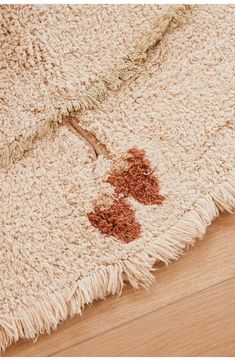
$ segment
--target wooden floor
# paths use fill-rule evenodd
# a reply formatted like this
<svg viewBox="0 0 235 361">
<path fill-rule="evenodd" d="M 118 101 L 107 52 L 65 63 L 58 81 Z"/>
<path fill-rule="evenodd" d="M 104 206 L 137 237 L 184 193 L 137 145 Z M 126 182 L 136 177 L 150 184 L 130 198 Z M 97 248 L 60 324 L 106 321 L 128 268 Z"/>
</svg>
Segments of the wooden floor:
<svg viewBox="0 0 235 361">
<path fill-rule="evenodd" d="M 188 251 L 183 258 L 167 267 L 163 267 L 156 273 L 157 283 L 148 291 L 143 290 L 133 291 L 128 285 L 124 291 L 122 297 L 110 297 L 105 301 L 96 302 L 93 306 L 87 307 L 82 318 L 77 317 L 67 321 L 49 336 L 41 336 L 36 343 L 22 341 L 8 349 L 4 356 L 235 356 L 235 216 L 223 214 L 208 229 L 204 240 Z"/>
</svg>

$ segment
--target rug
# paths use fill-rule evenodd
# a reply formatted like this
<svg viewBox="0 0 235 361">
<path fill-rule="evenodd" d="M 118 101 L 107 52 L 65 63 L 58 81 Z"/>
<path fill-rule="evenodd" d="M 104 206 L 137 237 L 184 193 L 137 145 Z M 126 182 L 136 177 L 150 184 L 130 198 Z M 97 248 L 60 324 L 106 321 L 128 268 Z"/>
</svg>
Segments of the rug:
<svg viewBox="0 0 235 361">
<path fill-rule="evenodd" d="M 174 5 L 170 6 L 148 5 L 1 5 L 1 71 L 0 100 L 1 104 L 0 151 L 1 246 L 0 251 L 0 344 L 2 350 L 20 339 L 36 339 L 38 335 L 56 329 L 61 321 L 81 313 L 85 305 L 114 294 L 120 294 L 127 281 L 135 288 L 142 287 L 149 288 L 155 278 L 153 271 L 159 262 L 168 263 L 179 258 L 181 254 L 203 236 L 207 227 L 220 211 L 232 212 L 235 205 L 234 149 L 235 45 L 235 5 Z"/>
</svg>

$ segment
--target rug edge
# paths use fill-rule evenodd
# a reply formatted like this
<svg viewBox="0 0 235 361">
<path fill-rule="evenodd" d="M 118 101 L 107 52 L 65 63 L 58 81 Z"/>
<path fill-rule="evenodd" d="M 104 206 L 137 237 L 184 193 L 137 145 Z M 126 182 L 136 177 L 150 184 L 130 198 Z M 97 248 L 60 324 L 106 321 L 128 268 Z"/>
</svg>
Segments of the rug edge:
<svg viewBox="0 0 235 361">
<path fill-rule="evenodd" d="M 192 209 L 183 215 L 181 219 L 164 234 L 156 239 L 152 245 L 148 247 L 145 251 L 140 253 L 134 259 L 123 260 L 117 264 L 100 267 L 92 274 L 78 281 L 72 290 L 66 289 L 61 292 L 48 296 L 48 298 L 28 306 L 28 310 L 20 310 L 5 317 L 0 317 L 0 351 L 2 352 L 13 343 L 21 339 L 36 339 L 40 334 L 49 333 L 57 328 L 60 323 L 68 318 L 81 314 L 86 304 L 90 304 L 95 300 L 104 299 L 109 295 L 121 294 L 123 287 L 127 281 L 135 288 L 143 287 L 148 288 L 155 280 L 153 265 L 158 261 L 162 261 L 167 264 L 176 259 L 182 254 L 187 247 L 194 244 L 197 239 L 202 239 L 207 228 L 215 218 L 219 215 L 219 211 L 226 211 L 233 214 L 235 206 L 235 175 L 233 172 L 226 181 L 217 185 L 211 193 L 206 195 L 194 204 Z"/>
</svg>

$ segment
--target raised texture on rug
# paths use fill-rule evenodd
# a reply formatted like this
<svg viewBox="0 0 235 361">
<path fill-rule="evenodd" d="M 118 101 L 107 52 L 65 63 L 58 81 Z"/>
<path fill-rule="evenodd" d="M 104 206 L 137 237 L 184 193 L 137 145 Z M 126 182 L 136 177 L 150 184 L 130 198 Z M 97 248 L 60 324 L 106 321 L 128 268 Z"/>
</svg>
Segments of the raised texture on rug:
<svg viewBox="0 0 235 361">
<path fill-rule="evenodd" d="M 134 287 L 149 287 L 155 278 L 152 273 L 155 262 L 168 263 L 176 259 L 197 239 L 203 237 L 207 227 L 220 211 L 233 212 L 235 204 L 234 148 L 235 40 L 234 23 L 235 9 L 233 5 L 196 5 L 191 7 L 180 5 L 163 8 L 157 5 L 99 6 L 59 6 L 16 5 L 1 7 L 1 41 L 3 38 L 3 77 L 0 99 L 3 104 L 1 111 L 0 158 L 1 239 L 0 256 L 0 342 L 2 350 L 22 338 L 34 339 L 40 334 L 56 329 L 59 323 L 71 316 L 81 313 L 85 305 L 111 294 L 120 294 L 127 280 Z"/>
</svg>

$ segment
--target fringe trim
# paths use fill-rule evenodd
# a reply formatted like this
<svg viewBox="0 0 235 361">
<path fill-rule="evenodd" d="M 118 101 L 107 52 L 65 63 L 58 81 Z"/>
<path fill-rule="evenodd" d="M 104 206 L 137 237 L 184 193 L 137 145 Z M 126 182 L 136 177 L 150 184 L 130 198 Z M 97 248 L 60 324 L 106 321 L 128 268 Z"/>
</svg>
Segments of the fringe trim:
<svg viewBox="0 0 235 361">
<path fill-rule="evenodd" d="M 172 29 L 186 22 L 189 16 L 190 5 L 172 5 L 160 18 L 158 23 L 154 30 L 146 34 L 140 42 L 136 46 L 134 51 L 124 60 L 124 64 L 119 68 L 113 70 L 100 80 L 92 84 L 85 96 L 80 99 L 68 101 L 60 107 L 46 119 L 37 123 L 28 129 L 22 134 L 14 139 L 11 143 L 7 143 L 0 151 L 0 168 L 7 169 L 15 162 L 21 159 L 26 151 L 32 149 L 34 142 L 47 136 L 50 137 L 55 135 L 59 125 L 62 124 L 63 119 L 74 113 L 86 110 L 91 110 L 107 97 L 109 91 L 115 91 L 119 89 L 122 84 L 141 71 L 142 66 L 147 60 L 148 56 L 148 52 L 158 44 L 166 33 Z"/>
<path fill-rule="evenodd" d="M 168 265 L 172 260 L 178 259 L 185 249 L 194 244 L 196 240 L 203 237 L 206 230 L 207 226 L 211 224 L 212 220 L 219 215 L 219 211 L 227 211 L 231 213 L 235 207 L 235 173 L 224 183 L 217 185 L 211 194 L 207 194 L 193 205 L 193 209 L 187 213 L 172 227 L 155 240 L 149 245 L 147 249 L 136 254 L 134 258 L 123 260 L 116 264 L 105 266 L 101 266 L 90 275 L 78 281 L 72 290 L 66 289 L 49 296 L 45 299 L 33 304 L 29 305 L 27 309 L 22 309 L 10 314 L 0 316 L 0 350 L 4 351 L 13 342 L 17 342 L 20 338 L 31 339 L 36 339 L 41 334 L 45 332 L 49 333 L 53 330 L 57 328 L 58 324 L 68 318 L 82 313 L 85 305 L 89 304 L 98 299 L 104 299 L 109 295 L 121 294 L 125 282 L 129 281 L 134 288 L 144 287 L 148 289 L 155 279 L 152 273 L 154 263 L 161 261 Z"/>
</svg>

